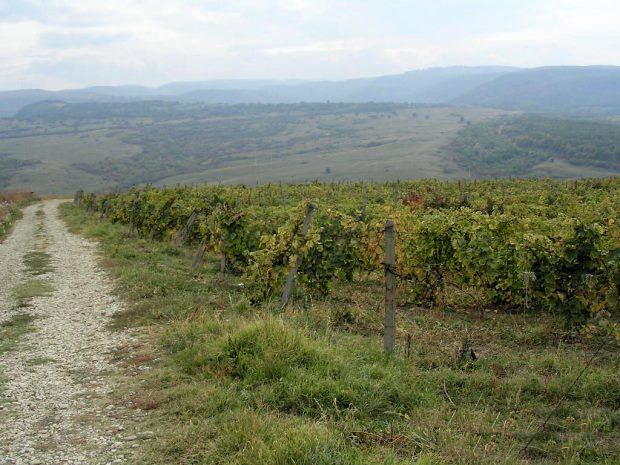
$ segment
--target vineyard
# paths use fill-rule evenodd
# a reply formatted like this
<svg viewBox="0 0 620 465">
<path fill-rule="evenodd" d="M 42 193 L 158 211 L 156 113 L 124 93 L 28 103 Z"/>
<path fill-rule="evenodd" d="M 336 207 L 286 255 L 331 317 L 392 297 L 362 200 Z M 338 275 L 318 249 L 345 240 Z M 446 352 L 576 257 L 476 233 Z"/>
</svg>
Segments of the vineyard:
<svg viewBox="0 0 620 465">
<path fill-rule="evenodd" d="M 125 193 L 76 194 L 75 203 L 62 206 L 70 227 L 98 240 L 119 292 L 132 306 L 116 320 L 116 327 L 148 326 L 154 353 L 127 351 L 129 365 L 152 358 L 155 371 L 138 376 L 127 397 L 149 414 L 157 440 L 139 447 L 144 463 L 194 463 L 342 465 L 563 464 L 616 464 L 620 455 L 620 384 L 617 349 L 619 246 L 618 205 L 620 178 L 572 181 L 515 180 L 451 183 L 437 181 L 330 184 L 137 188 Z"/>
<path fill-rule="evenodd" d="M 580 327 L 592 320 L 605 327 L 617 316 L 620 281 L 620 234 L 618 202 L 620 195 L 620 178 L 572 181 L 520 180 L 461 182 L 424 181 L 414 182 L 322 184 L 270 184 L 253 187 L 216 185 L 199 187 L 144 188 L 96 196 L 79 192 L 74 200 L 102 219 L 124 224 L 148 239 L 194 244 L 198 249 L 195 267 L 206 250 L 221 256 L 221 270 L 240 276 L 248 299 L 254 304 L 278 299 L 287 304 L 286 285 L 291 279 L 291 270 L 296 271 L 297 296 L 326 296 L 338 282 L 350 282 L 362 277 L 380 280 L 386 272 L 398 277 L 400 302 L 424 307 L 465 306 L 483 314 L 485 309 L 561 313 L 568 327 Z M 385 265 L 384 234 L 387 219 L 394 220 L 396 235 L 396 266 Z"/>
</svg>

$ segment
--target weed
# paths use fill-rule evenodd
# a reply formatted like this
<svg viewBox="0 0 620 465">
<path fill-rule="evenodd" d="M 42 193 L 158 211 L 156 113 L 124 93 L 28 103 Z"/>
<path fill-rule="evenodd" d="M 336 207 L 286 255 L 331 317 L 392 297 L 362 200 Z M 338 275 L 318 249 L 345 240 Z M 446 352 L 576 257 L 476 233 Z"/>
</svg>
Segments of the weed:
<svg viewBox="0 0 620 465">
<path fill-rule="evenodd" d="M 3 240 L 11 231 L 15 221 L 21 218 L 22 214 L 20 208 L 32 203 L 35 199 L 32 192 L 0 192 L 0 240 Z"/>
<path fill-rule="evenodd" d="M 34 317 L 28 314 L 20 313 L 1 323 L 0 324 L 0 354 L 10 351 L 15 349 L 20 338 L 21 337 L 35 330 L 33 322 L 34 322 Z"/>
<path fill-rule="evenodd" d="M 33 279 L 15 286 L 12 290 L 12 295 L 16 302 L 18 307 L 23 307 L 28 306 L 31 299 L 35 297 L 41 297 L 50 295 L 54 290 L 53 286 L 48 281 L 40 279 Z"/>
<path fill-rule="evenodd" d="M 27 273 L 36 276 L 45 274 L 53 271 L 54 267 L 52 265 L 51 255 L 45 252 L 38 251 L 34 251 L 28 253 L 24 255 L 23 260 L 24 265 Z"/>
</svg>

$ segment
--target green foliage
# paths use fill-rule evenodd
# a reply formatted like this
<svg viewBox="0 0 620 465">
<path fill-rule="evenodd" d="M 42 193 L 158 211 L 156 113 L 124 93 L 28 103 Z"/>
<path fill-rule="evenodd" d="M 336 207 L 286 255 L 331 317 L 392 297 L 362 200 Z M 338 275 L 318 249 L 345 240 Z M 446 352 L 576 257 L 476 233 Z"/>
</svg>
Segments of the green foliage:
<svg viewBox="0 0 620 465">
<path fill-rule="evenodd" d="M 562 329 L 562 317 L 543 311 L 490 313 L 480 321 L 460 311 L 399 306 L 397 351 L 387 357 L 382 350 L 382 284 L 379 273 L 330 286 L 330 298 L 293 302 L 284 313 L 268 305 L 247 307 L 239 276 L 213 273 L 219 257 L 208 254 L 205 268 L 191 270 L 192 247 L 179 248 L 128 233 L 126 225 L 103 222 L 70 204 L 62 208 L 72 227 L 98 238 L 121 295 L 132 303 L 127 312 L 136 319 L 116 322 L 147 322 L 153 351 L 151 369 L 132 376 L 131 401 L 150 413 L 138 426 L 154 432 L 153 440 L 137 441 L 135 463 L 213 463 L 252 464 L 334 463 L 338 465 L 527 464 L 617 463 L 620 452 L 620 389 L 616 347 L 607 339 L 571 341 Z M 538 237 L 546 247 L 577 237 L 577 243 L 618 242 L 618 230 L 608 220 L 616 216 L 612 180 L 595 189 L 591 182 L 557 183 L 523 181 L 453 185 L 429 182 L 399 184 L 402 193 L 414 191 L 422 195 L 429 188 L 449 206 L 440 211 L 399 204 L 392 211 L 392 186 L 367 186 L 366 223 L 372 233 L 362 244 L 376 244 L 386 215 L 398 213 L 399 226 L 430 217 L 439 225 L 442 212 L 458 227 L 456 237 L 478 244 L 467 232 L 476 229 L 510 234 L 514 226 L 504 224 L 505 217 L 484 212 L 489 194 L 507 213 L 524 218 L 525 234 Z M 305 186 L 282 186 L 288 197 L 284 202 L 279 186 L 259 186 L 248 206 L 240 188 L 215 188 L 221 195 L 229 189 L 240 197 L 239 209 L 275 208 L 294 220 L 303 216 L 302 198 L 322 195 L 323 203 L 336 202 L 353 217 L 363 186 Z M 519 451 L 572 383 L 601 342 L 605 342 L 589 368 L 570 391 L 543 433 L 536 437 L 527 454 Z M 606 224 L 601 236 L 578 230 L 577 214 L 585 224 Z M 414 241 L 413 228 L 398 228 L 401 244 Z M 478 359 L 457 359 L 458 350 L 471 346 Z M 462 191 L 469 193 L 470 210 L 457 207 Z M 142 354 L 132 350 L 126 353 L 128 363 L 137 355 L 142 365 Z M 558 201 L 551 205 L 546 202 L 551 191 Z M 321 225 L 321 212 L 327 212 L 319 206 L 316 226 Z M 398 259 L 403 272 L 404 259 L 401 248 Z M 119 400 L 127 400 L 126 392 L 118 392 Z"/>
<path fill-rule="evenodd" d="M 458 289 L 468 294 L 472 305 L 557 312 L 565 316 L 567 324 L 580 326 L 591 318 L 617 314 L 618 264 L 616 251 L 620 245 L 615 198 L 620 194 L 618 179 L 588 180 L 572 182 L 528 181 L 491 181 L 480 183 L 445 183 L 430 181 L 363 185 L 359 183 L 347 184 L 264 185 L 253 188 L 217 186 L 197 188 L 183 187 L 160 189 L 149 188 L 99 197 L 96 208 L 101 209 L 109 202 L 109 219 L 123 223 L 133 222 L 139 234 L 169 239 L 178 234 L 193 211 L 201 212 L 190 233 L 190 240 L 197 242 L 205 239 L 208 250 L 226 257 L 227 270 L 242 277 L 250 302 L 257 304 L 278 295 L 282 290 L 288 270 L 299 264 L 298 282 L 306 292 L 327 295 L 335 282 L 350 282 L 361 272 L 382 272 L 383 223 L 389 217 L 395 220 L 397 232 L 397 262 L 400 275 L 411 281 L 410 298 L 421 304 L 446 305 L 451 290 Z M 306 238 L 300 234 L 310 200 L 318 204 Z M 84 205 L 90 205 L 92 196 L 86 195 Z"/>
<path fill-rule="evenodd" d="M 242 391 L 242 402 L 249 406 L 264 405 L 284 413 L 319 418 L 326 415 L 335 418 L 357 417 L 366 421 L 379 421 L 391 418 L 396 414 L 407 412 L 431 398 L 427 387 L 415 381 L 402 361 L 388 359 L 378 350 L 356 354 L 354 347 L 350 355 L 357 363 L 342 358 L 336 351 L 328 349 L 299 330 L 281 322 L 267 320 L 249 323 L 224 334 L 203 333 L 189 343 L 182 334 L 172 331 L 167 334 L 165 343 L 174 353 L 175 363 L 189 374 L 220 380 L 225 379 L 235 380 Z"/>
<path fill-rule="evenodd" d="M 601 123 L 532 116 L 520 116 L 494 120 L 490 122 L 471 124 L 461 131 L 451 147 L 458 163 L 478 176 L 487 177 L 526 176 L 533 174 L 532 169 L 538 164 L 558 159 L 580 166 L 588 166 L 620 172 L 620 131 L 617 125 Z"/>
<path fill-rule="evenodd" d="M 0 355 L 12 350 L 14 350 L 21 337 L 36 330 L 35 329 L 34 325 L 35 317 L 29 314 L 20 313 L 14 315 L 10 318 L 0 323 Z"/>
<path fill-rule="evenodd" d="M 0 240 L 4 239 L 10 231 L 16 219 L 20 217 L 21 213 L 18 207 L 12 204 L 8 204 L 7 206 L 0 206 Z"/>
<path fill-rule="evenodd" d="M 6 237 L 11 230 L 14 223 L 17 219 L 21 218 L 21 208 L 33 202 L 38 199 L 31 192 L 0 192 L 0 241 Z M 1 183 L 1 174 L 0 176 L 0 185 Z"/>
</svg>

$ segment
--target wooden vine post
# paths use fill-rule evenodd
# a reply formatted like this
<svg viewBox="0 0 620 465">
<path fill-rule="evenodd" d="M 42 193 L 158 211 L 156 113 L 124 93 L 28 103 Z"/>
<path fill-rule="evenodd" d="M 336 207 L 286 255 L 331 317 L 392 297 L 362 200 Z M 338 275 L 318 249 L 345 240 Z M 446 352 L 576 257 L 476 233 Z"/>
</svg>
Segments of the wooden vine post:
<svg viewBox="0 0 620 465">
<path fill-rule="evenodd" d="M 185 225 L 179 234 L 174 243 L 178 246 L 183 246 L 188 237 L 191 229 L 198 216 L 198 212 L 195 210 L 193 210 Z"/>
<path fill-rule="evenodd" d="M 361 215 L 362 219 L 366 217 L 367 201 L 368 201 L 367 190 L 365 184 L 362 188 L 362 204 Z"/>
<path fill-rule="evenodd" d="M 95 207 L 96 196 L 95 194 L 91 194 L 88 199 L 88 201 L 86 209 L 87 213 L 94 213 Z"/>
<path fill-rule="evenodd" d="M 225 249 L 222 242 L 222 244 L 220 248 L 220 273 L 225 273 L 227 268 L 228 263 Z"/>
<path fill-rule="evenodd" d="M 396 317 L 396 271 L 395 248 L 395 228 L 393 220 L 389 219 L 386 223 L 385 230 L 385 305 L 384 328 L 384 350 L 387 352 L 393 352 L 395 347 Z"/>
<path fill-rule="evenodd" d="M 134 193 L 134 198 L 132 202 L 131 209 L 130 231 L 132 234 L 136 228 L 136 224 L 138 207 L 139 192 Z"/>
<path fill-rule="evenodd" d="M 111 200 L 109 198 L 105 200 L 103 206 L 100 216 L 100 221 L 104 220 L 103 219 L 108 217 Z"/>
<path fill-rule="evenodd" d="M 293 267 L 289 271 L 286 283 L 283 289 L 281 297 L 281 303 L 282 307 L 286 306 L 294 289 L 297 273 L 302 261 L 302 257 L 298 255 L 296 262 Z M 316 207 L 314 204 L 310 203 L 307 208 L 306 214 L 302 228 L 302 239 L 305 243 L 308 234 L 313 213 Z"/>
<path fill-rule="evenodd" d="M 80 189 L 81 190 L 76 191 L 75 195 L 74 196 L 74 204 L 79 205 L 81 205 L 82 199 L 83 199 L 84 191 Z"/>
<path fill-rule="evenodd" d="M 206 249 L 207 241 L 207 236 L 205 236 L 201 241 L 194 257 L 192 268 L 195 270 L 199 268 L 201 266 Z"/>
</svg>

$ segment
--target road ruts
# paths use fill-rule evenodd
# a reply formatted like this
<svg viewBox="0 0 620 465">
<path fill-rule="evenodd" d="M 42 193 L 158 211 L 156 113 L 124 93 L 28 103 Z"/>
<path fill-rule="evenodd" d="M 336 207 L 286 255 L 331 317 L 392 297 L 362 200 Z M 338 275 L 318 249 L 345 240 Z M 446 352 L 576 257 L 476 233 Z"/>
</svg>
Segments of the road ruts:
<svg viewBox="0 0 620 465">
<path fill-rule="evenodd" d="M 22 311 L 34 316 L 34 331 L 22 337 L 16 349 L 0 355 L 0 403 L 0 464 L 90 464 L 131 463 L 129 442 L 123 439 L 125 418 L 135 417 L 136 411 L 112 404 L 109 398 L 114 386 L 111 380 L 117 369 L 110 361 L 111 353 L 116 349 L 131 343 L 132 336 L 127 332 L 111 332 L 107 328 L 111 315 L 122 309 L 123 303 L 113 296 L 111 284 L 97 264 L 96 243 L 70 233 L 58 214 L 59 199 L 26 207 L 23 218 L 16 225 L 13 233 L 0 247 L 0 322 Z M 23 256 L 39 247 L 51 255 L 53 270 L 35 278 L 49 281 L 55 290 L 50 296 L 33 298 L 29 306 L 17 309 L 11 295 L 11 288 L 32 278 L 21 264 Z M 35 214 L 41 208 L 45 214 Z"/>
</svg>

